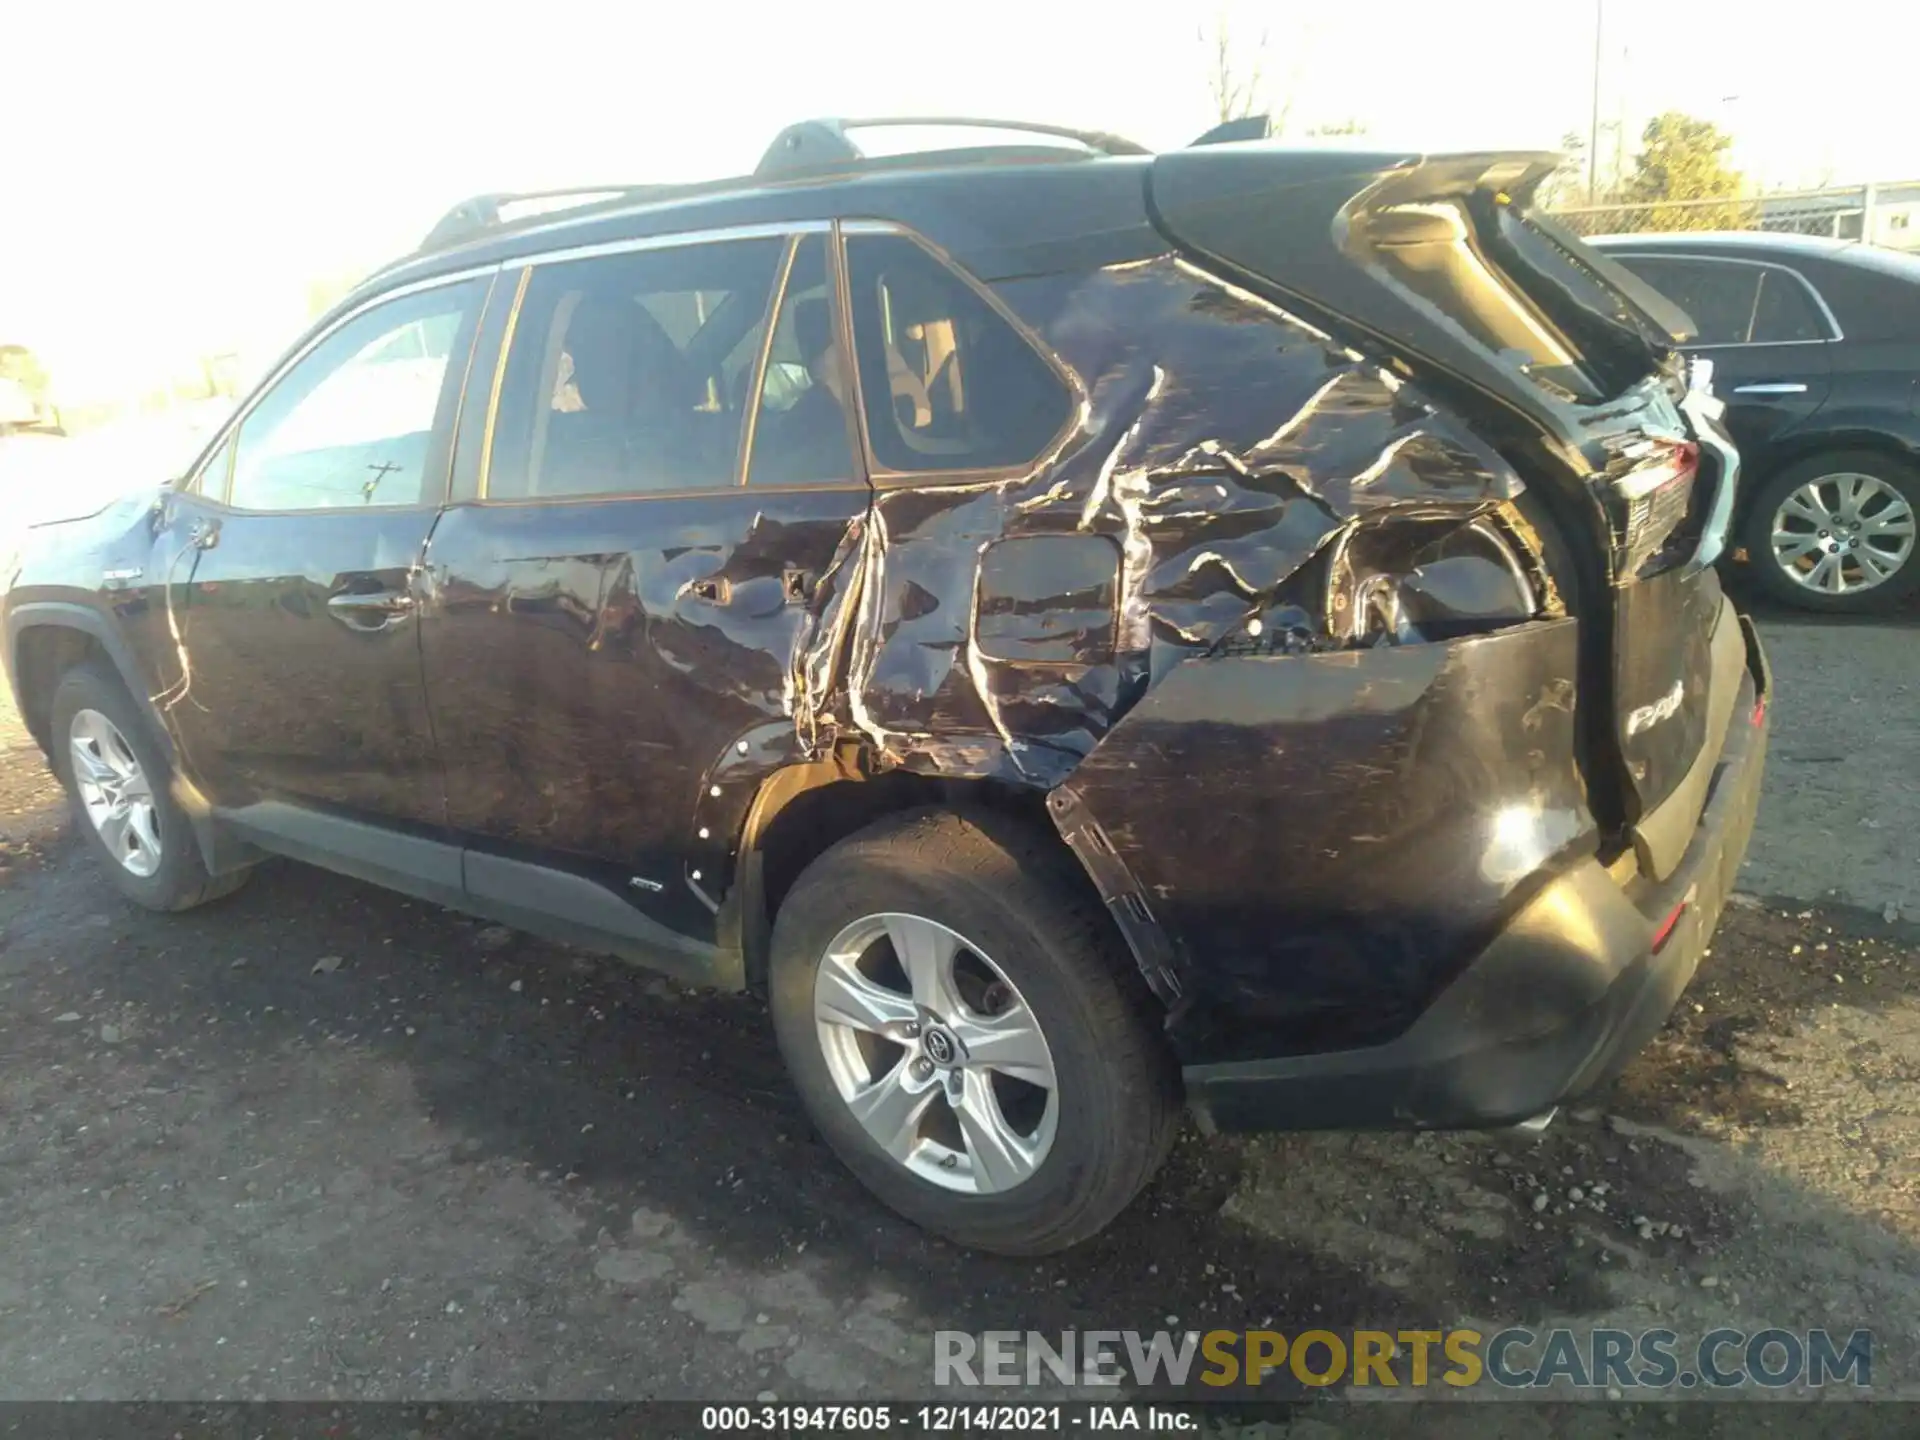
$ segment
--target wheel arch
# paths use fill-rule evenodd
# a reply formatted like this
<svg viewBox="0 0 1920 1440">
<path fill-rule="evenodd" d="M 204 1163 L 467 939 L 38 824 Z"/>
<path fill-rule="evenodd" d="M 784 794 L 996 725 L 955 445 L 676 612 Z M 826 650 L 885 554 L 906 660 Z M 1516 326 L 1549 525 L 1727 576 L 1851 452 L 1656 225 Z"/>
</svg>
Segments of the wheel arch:
<svg viewBox="0 0 1920 1440">
<path fill-rule="evenodd" d="M 1920 434 L 1900 434 L 1878 426 L 1843 424 L 1822 426 L 1816 430 L 1789 432 L 1750 458 L 1743 452 L 1742 513 L 1760 486 L 1790 466 L 1825 453 L 1868 452 L 1920 468 Z"/>
<path fill-rule="evenodd" d="M 14 607 L 7 615 L 7 658 L 16 704 L 25 725 L 45 753 L 52 757 L 51 714 L 54 693 L 63 674 L 77 664 L 92 660 L 102 663 L 119 677 L 153 739 L 170 765 L 177 764 L 173 738 L 153 706 L 125 640 L 99 612 L 84 605 L 63 601 L 36 601 Z"/>
<path fill-rule="evenodd" d="M 747 988 L 761 992 L 766 985 L 773 918 L 794 882 L 810 862 L 833 845 L 890 814 L 931 807 L 989 812 L 1018 824 L 1071 858 L 1073 853 L 1049 818 L 1044 792 L 986 779 L 931 776 L 900 769 L 872 771 L 865 748 L 850 743 L 819 759 L 785 766 L 763 779 L 745 818 L 734 886 L 723 910 L 723 943 L 739 947 Z M 1073 870 L 1084 877 L 1084 869 L 1074 857 Z"/>
</svg>

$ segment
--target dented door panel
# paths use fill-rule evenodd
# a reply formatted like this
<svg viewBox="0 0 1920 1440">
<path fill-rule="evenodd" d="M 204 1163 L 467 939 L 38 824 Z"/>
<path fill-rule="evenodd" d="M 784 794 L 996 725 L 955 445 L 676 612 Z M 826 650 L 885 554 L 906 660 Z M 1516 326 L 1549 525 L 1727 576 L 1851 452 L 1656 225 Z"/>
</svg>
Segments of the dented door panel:
<svg viewBox="0 0 1920 1440">
<path fill-rule="evenodd" d="M 1574 757 L 1576 620 L 1560 619 L 1449 643 L 1298 656 L 1237 656 L 1192 660 L 1177 669 L 1127 716 L 1064 785 L 1052 808 L 1078 848 L 1112 855 L 1138 888 L 1117 894 L 1121 871 L 1107 867 L 1108 901 L 1168 936 L 1169 1032 L 1184 1061 L 1200 1063 L 1373 1044 L 1402 1030 L 1560 858 L 1591 852 L 1595 831 Z"/>
<path fill-rule="evenodd" d="M 1471 620 L 1499 584 L 1535 596 L 1498 633 L 1431 644 L 1411 620 L 1386 644 L 1360 650 L 1328 595 L 1328 575 L 1394 548 L 1377 537 L 1508 521 L 1523 484 L 1505 461 L 1408 381 L 1264 301 L 1169 256 L 1074 277 L 1039 277 L 1000 287 L 1079 390 L 1078 420 L 1037 463 L 1017 474 L 935 476 L 882 486 L 857 537 L 843 624 L 818 626 L 794 673 L 842 678 L 793 686 L 813 754 L 830 735 L 864 741 L 873 768 L 992 780 L 1052 793 L 1052 812 L 1107 898 L 1149 979 L 1170 1004 L 1173 1039 L 1190 1061 L 1355 1043 L 1403 1027 L 1553 860 L 1594 843 L 1573 725 L 1578 632 L 1551 590 L 1467 555 L 1429 574 L 1430 612 Z"/>
<path fill-rule="evenodd" d="M 1537 604 L 1541 640 L 1495 647 L 1528 658 L 1518 677 L 1465 643 L 1426 646 L 1417 614 L 1390 637 L 1406 645 L 1351 654 L 1350 620 L 1329 603 L 1327 575 L 1370 549 L 1354 539 L 1403 522 L 1433 534 L 1507 518 L 1523 484 L 1500 456 L 1404 378 L 1267 302 L 1172 256 L 1074 275 L 1029 277 L 996 290 L 1072 388 L 1071 422 L 1034 463 L 1010 471 L 923 475 L 840 496 L 752 495 L 557 507 L 455 507 L 442 519 L 429 563 L 441 590 L 424 638 L 438 733 L 456 786 L 454 827 L 499 844 L 628 864 L 667 890 L 629 897 L 684 933 L 711 935 L 710 908 L 734 891 L 745 817 L 759 784 L 785 764 L 862 748 L 861 769 L 996 781 L 1040 793 L 1071 783 L 1092 820 L 1127 831 L 1102 780 L 1139 765 L 1125 736 L 1155 732 L 1154 699 L 1253 656 L 1247 675 L 1325 673 L 1312 692 L 1353 711 L 1315 720 L 1376 779 L 1418 760 L 1440 768 L 1405 809 L 1376 794 L 1352 822 L 1380 845 L 1454 844 L 1481 812 L 1439 813 L 1454 798 L 1492 795 L 1496 758 L 1470 733 L 1475 704 L 1534 707 L 1526 782 L 1557 847 L 1586 831 L 1570 728 L 1573 633 L 1547 589 Z M 1214 950 L 1176 874 L 1141 883 L 1150 915 L 1132 934 L 1144 967 L 1180 990 L 1184 1032 L 1210 1027 L 1286 969 L 1239 957 L 1240 977 L 1217 994 L 1195 984 L 1195 966 Z M 1242 728 L 1196 716 L 1180 745 L 1195 773 L 1238 776 L 1228 788 L 1165 789 L 1172 835 L 1231 804 L 1257 779 L 1249 758 L 1209 760 L 1205 744 L 1233 745 Z M 1426 949 L 1394 962 L 1423 973 L 1494 908 L 1516 878 L 1461 891 Z M 1338 866 L 1317 878 L 1276 872 L 1264 886 L 1265 925 L 1295 904 L 1331 905 Z M 1431 576 L 1429 607 L 1478 603 L 1489 567 L 1467 556 Z M 804 535 L 810 593 L 775 597 L 774 563 Z M 1328 1004 L 1332 951 L 1284 983 L 1304 983 L 1296 1021 Z M 1267 810 L 1322 784 L 1287 761 L 1261 792 Z M 1305 722 L 1284 684 L 1268 704 L 1280 733 Z M 1411 933 L 1412 919 L 1365 951 L 1356 979 Z M 1249 862 L 1272 846 L 1240 832 L 1201 847 L 1245 846 Z M 1409 882 L 1379 892 L 1411 909 L 1430 893 Z M 1113 898 L 1133 885 L 1131 858 L 1115 862 Z M 1279 999 L 1248 1013 L 1277 1024 Z M 1340 938 L 1329 914 L 1317 944 Z"/>
<path fill-rule="evenodd" d="M 1079 389 L 1079 422 L 1030 468 L 1015 475 L 933 477 L 878 493 L 863 547 L 860 602 L 846 667 L 845 727 L 867 736 L 886 765 L 1051 789 L 1070 774 L 1121 716 L 1172 668 L 1274 610 L 1299 645 L 1330 646 L 1322 596 L 1302 573 L 1358 523 L 1392 512 L 1436 514 L 1465 523 L 1518 496 L 1521 481 L 1498 455 L 1393 373 L 1277 307 L 1170 256 L 1076 276 L 1044 277 L 1001 287 L 1002 297 L 1027 318 Z M 982 563 L 1014 539 L 1046 536 L 1100 540 L 1116 560 L 1109 611 L 1104 578 L 1090 585 L 1079 564 L 1056 564 L 1037 548 L 1027 562 Z M 1008 625 L 1016 613 L 1035 627 L 1009 652 Z"/>
<path fill-rule="evenodd" d="M 594 878 L 683 935 L 711 939 L 713 903 L 733 830 L 753 790 L 734 763 L 719 797 L 710 771 L 729 761 L 756 763 L 760 774 L 799 757 L 802 739 L 791 718 L 806 710 L 789 658 L 806 650 L 819 614 L 838 591 L 836 549 L 859 532 L 868 492 L 859 486 L 756 492 L 736 488 L 699 495 L 543 505 L 458 505 L 443 515 L 427 557 L 436 598 L 420 634 L 436 736 L 450 777 L 449 822 L 474 847 L 542 859 Z M 781 739 L 771 745 L 765 732 L 774 719 Z"/>
</svg>

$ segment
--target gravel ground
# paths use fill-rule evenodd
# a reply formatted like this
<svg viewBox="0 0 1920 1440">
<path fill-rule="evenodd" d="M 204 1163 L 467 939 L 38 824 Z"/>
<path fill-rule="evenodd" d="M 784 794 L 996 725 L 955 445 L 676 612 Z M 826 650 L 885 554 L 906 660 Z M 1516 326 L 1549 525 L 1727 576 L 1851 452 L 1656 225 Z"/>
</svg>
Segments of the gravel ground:
<svg viewBox="0 0 1920 1440">
<path fill-rule="evenodd" d="M 1110 1232 L 1070 1255 L 1027 1264 L 980 1258 L 927 1239 L 879 1211 L 812 1137 L 783 1081 L 764 1010 L 750 999 L 708 996 L 317 871 L 269 865 L 231 902 L 160 921 L 117 902 L 65 829 L 56 789 L 10 713 L 0 737 L 0 1198 L 9 1220 L 0 1272 L 0 1399 L 904 1398 L 928 1394 L 934 1329 L 1166 1328 L 1597 1324 L 1875 1329 L 1875 1393 L 1920 1396 L 1920 1171 L 1920 856 L 1920 627 L 1765 621 L 1780 687 L 1772 774 L 1745 887 L 1676 1018 L 1611 1093 L 1542 1136 L 1282 1136 L 1230 1142 L 1185 1135 L 1161 1180 Z M 1755 1428 L 1745 1405 L 1560 1406 L 1550 1421 L 1516 1405 L 1348 1407 L 1319 1396 L 1257 1431 L 1281 1436 L 1735 1434 Z M 1902 1409 L 1854 1405 L 1826 1433 L 1912 1434 Z"/>
</svg>

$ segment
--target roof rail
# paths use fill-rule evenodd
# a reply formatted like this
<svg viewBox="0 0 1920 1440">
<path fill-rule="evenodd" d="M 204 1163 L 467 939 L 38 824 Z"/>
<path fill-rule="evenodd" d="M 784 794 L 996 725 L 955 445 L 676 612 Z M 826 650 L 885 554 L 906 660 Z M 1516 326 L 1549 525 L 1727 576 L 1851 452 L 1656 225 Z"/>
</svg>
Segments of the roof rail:
<svg viewBox="0 0 1920 1440">
<path fill-rule="evenodd" d="M 472 197 L 449 210 L 424 239 L 419 249 L 426 251 L 453 245 L 500 227 L 536 221 L 557 213 L 615 203 L 633 203 L 666 197 L 697 186 L 619 184 L 521 192 L 501 192 Z M 536 206 L 533 211 L 510 219 L 502 216 L 503 208 L 528 204 Z"/>
<path fill-rule="evenodd" d="M 988 129 L 1070 140 L 1101 155 L 1148 155 L 1148 148 L 1113 134 L 1038 123 L 963 117 L 900 117 L 864 119 L 827 118 L 805 121 L 786 127 L 776 137 L 751 177 L 683 184 L 623 184 L 479 195 L 456 205 L 431 229 L 419 248 L 423 252 L 445 248 L 502 228 L 535 224 L 561 213 L 664 199 L 761 181 L 843 171 L 869 162 L 867 156 L 846 132 L 861 129 L 923 127 Z M 506 219 L 503 209 L 531 204 L 538 207 L 526 215 Z M 891 163 L 900 156 L 871 163 Z"/>
<path fill-rule="evenodd" d="M 869 157 L 846 132 L 862 129 L 903 128 L 979 128 L 1071 140 L 1101 155 L 1150 155 L 1148 148 L 1113 134 L 1033 122 L 950 116 L 924 116 L 920 117 L 822 118 L 795 123 L 780 131 L 753 173 L 757 179 L 775 179 L 854 167 Z"/>
</svg>

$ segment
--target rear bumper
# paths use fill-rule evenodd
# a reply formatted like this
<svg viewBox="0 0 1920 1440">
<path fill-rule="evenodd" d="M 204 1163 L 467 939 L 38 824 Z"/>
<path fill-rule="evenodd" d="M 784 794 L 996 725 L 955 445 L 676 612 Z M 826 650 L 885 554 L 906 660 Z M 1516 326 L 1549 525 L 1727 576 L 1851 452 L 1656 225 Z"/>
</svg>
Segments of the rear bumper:
<svg viewBox="0 0 1920 1440">
<path fill-rule="evenodd" d="M 1592 858 L 1547 883 L 1401 1036 L 1380 1045 L 1335 1052 L 1186 1067 L 1184 1076 L 1190 1103 L 1208 1129 L 1477 1128 L 1517 1124 L 1611 1080 L 1659 1029 L 1689 981 L 1706 949 L 1748 846 L 1760 795 L 1769 726 L 1765 703 L 1772 691 L 1764 654 L 1750 621 L 1740 617 L 1748 664 L 1705 803 L 1681 861 L 1664 882 L 1618 882 Z M 1678 906 L 1679 918 L 1659 936 Z"/>
</svg>

